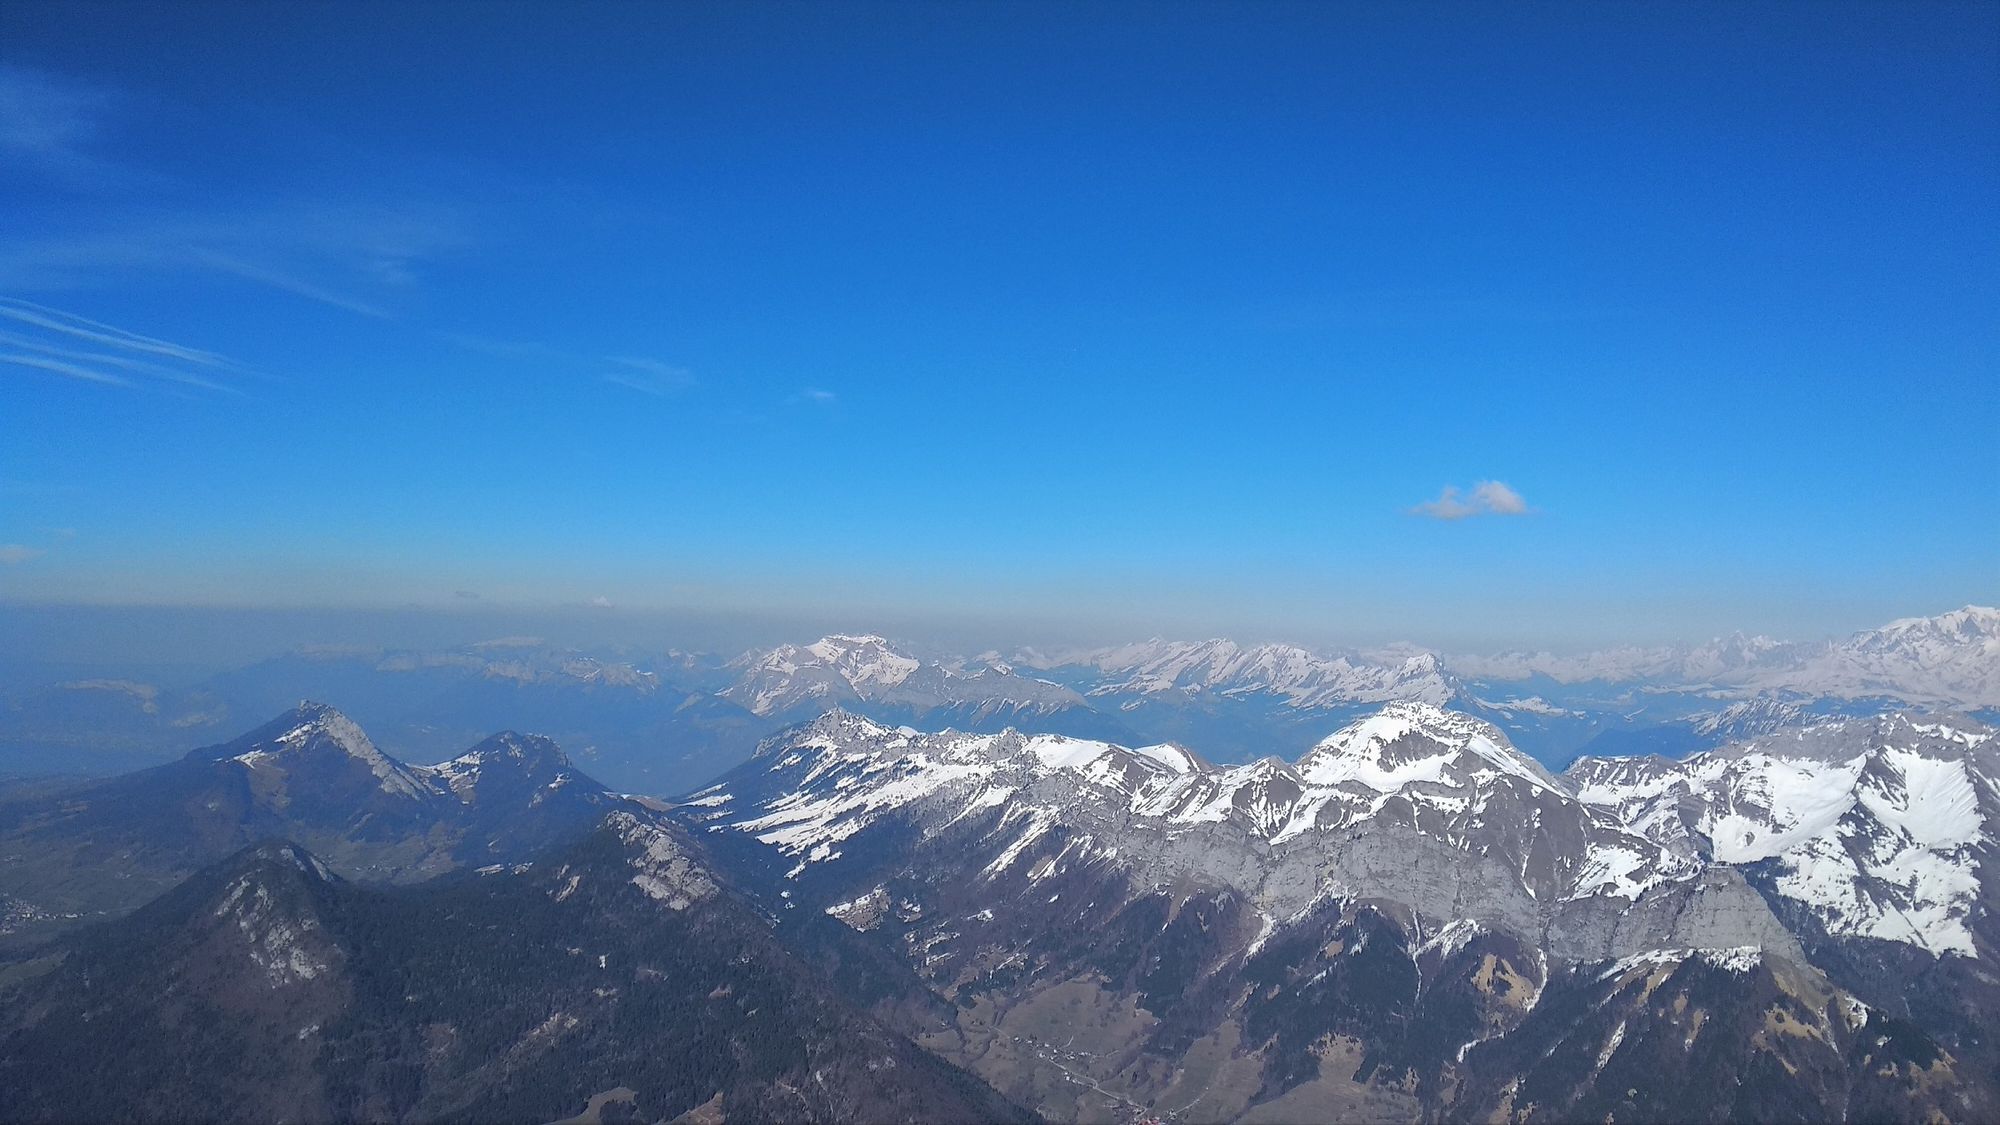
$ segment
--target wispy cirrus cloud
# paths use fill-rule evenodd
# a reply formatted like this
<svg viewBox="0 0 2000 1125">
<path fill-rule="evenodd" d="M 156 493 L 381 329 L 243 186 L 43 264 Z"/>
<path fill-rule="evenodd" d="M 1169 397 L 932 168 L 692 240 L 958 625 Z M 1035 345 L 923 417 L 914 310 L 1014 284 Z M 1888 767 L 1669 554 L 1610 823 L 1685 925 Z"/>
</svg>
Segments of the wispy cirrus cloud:
<svg viewBox="0 0 2000 1125">
<path fill-rule="evenodd" d="M 345 294 L 298 276 L 222 253 L 211 251 L 197 251 L 196 260 L 210 268 L 225 274 L 359 315 L 379 319 L 390 319 L 394 315 L 382 305 Z"/>
<path fill-rule="evenodd" d="M 787 401 L 794 403 L 808 403 L 823 406 L 831 406 L 837 403 L 839 398 L 838 394 L 830 390 L 814 387 L 802 388 Z"/>
<path fill-rule="evenodd" d="M 216 353 L 133 332 L 47 306 L 13 298 L 0 297 L 0 316 L 44 330 L 75 338 L 204 366 L 226 366 L 230 362 Z"/>
<path fill-rule="evenodd" d="M 465 350 L 512 363 L 540 368 L 568 377 L 587 378 L 593 374 L 603 383 L 659 398 L 670 397 L 695 387 L 699 381 L 691 369 L 656 358 L 631 354 L 591 355 L 536 341 L 507 340 L 454 332 L 439 332 L 437 338 Z"/>
<path fill-rule="evenodd" d="M 44 305 L 0 296 L 0 321 L 13 322 L 15 329 L 0 329 L 0 364 L 48 373 L 66 378 L 132 389 L 150 382 L 165 382 L 207 391 L 232 392 L 236 390 L 220 379 L 228 373 L 248 374 L 250 370 L 215 352 L 145 335 Z"/>
<path fill-rule="evenodd" d="M 34 367 L 93 381 L 130 385 L 132 375 L 153 377 L 205 390 L 238 393 L 235 389 L 210 377 L 181 370 L 168 365 L 108 352 L 74 349 L 33 336 L 0 330 L 0 349 L 16 349 L 7 361 L 19 366 Z"/>
<path fill-rule="evenodd" d="M 651 358 L 630 356 L 606 356 L 603 361 L 614 368 L 602 376 L 606 382 L 657 397 L 664 397 L 691 388 L 695 382 L 693 373 L 684 368 Z"/>
<path fill-rule="evenodd" d="M 135 386 L 130 380 L 65 361 L 21 353 L 0 353 L 0 362 L 14 366 L 44 371 L 74 379 L 122 387 Z"/>
<path fill-rule="evenodd" d="M 0 162 L 54 190 L 51 200 L 80 193 L 92 196 L 91 207 L 51 206 L 0 235 L 0 290 L 45 292 L 119 286 L 138 280 L 197 276 L 244 282 L 362 316 L 388 319 L 431 263 L 474 242 L 459 194 L 428 184 L 423 192 L 399 191 L 373 176 L 339 187 L 345 169 L 370 156 L 299 135 L 300 131 L 273 128 L 264 138 L 276 168 L 305 162 L 329 166 L 330 175 L 304 193 L 291 183 L 265 191 L 191 181 L 162 170 L 156 155 L 133 159 L 121 139 L 134 133 L 152 98 L 52 71 L 0 64 Z"/>
<path fill-rule="evenodd" d="M 1524 498 L 1515 490 L 1503 482 L 1490 480 L 1475 483 L 1469 490 L 1462 491 L 1456 486 L 1445 485 L 1437 498 L 1417 504 L 1409 510 L 1411 514 L 1440 520 L 1453 521 L 1479 516 L 1519 516 L 1529 514 L 1530 510 Z"/>
<path fill-rule="evenodd" d="M 117 167 L 99 157 L 94 150 L 118 99 L 110 89 L 38 70 L 0 63 L 0 154 L 14 166 L 75 184 L 84 184 L 114 173 Z"/>
<path fill-rule="evenodd" d="M 138 215 L 92 228 L 11 241 L 0 239 L 0 289 L 81 290 L 151 278 L 201 276 L 245 282 L 362 316 L 385 320 L 417 285 L 425 264 L 471 243 L 465 224 L 442 210 L 393 204 L 339 208 L 304 202 L 222 214 Z"/>
</svg>

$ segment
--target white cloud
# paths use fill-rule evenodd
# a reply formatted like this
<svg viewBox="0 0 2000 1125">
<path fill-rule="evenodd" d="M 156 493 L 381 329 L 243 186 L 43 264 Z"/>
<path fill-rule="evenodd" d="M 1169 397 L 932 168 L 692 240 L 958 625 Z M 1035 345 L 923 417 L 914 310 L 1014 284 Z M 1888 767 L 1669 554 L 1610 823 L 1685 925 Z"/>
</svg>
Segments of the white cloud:
<svg viewBox="0 0 2000 1125">
<path fill-rule="evenodd" d="M 813 403 L 825 406 L 830 406 L 839 400 L 837 394 L 831 391 L 819 388 L 808 387 L 803 389 L 789 400 L 795 403 Z"/>
<path fill-rule="evenodd" d="M 11 298 L 0 298 L 0 315 L 30 326 L 95 343 L 205 366 L 229 366 L 228 361 L 215 353 L 132 332 L 46 306 Z"/>
<path fill-rule="evenodd" d="M 171 366 L 109 352 L 81 350 L 66 346 L 60 341 L 0 330 L 0 344 L 23 349 L 42 357 L 65 361 L 70 365 L 84 368 L 92 374 L 76 376 L 83 378 L 98 377 L 99 382 L 111 377 L 105 368 L 155 377 L 207 390 L 241 393 L 206 376 L 183 371 Z M 76 374 L 56 368 L 46 368 L 66 374 Z M 26 366 L 46 366 L 32 363 Z"/>
<path fill-rule="evenodd" d="M 249 370 L 214 352 L 141 334 L 33 302 L 0 296 L 0 344 L 11 350 L 0 352 L 0 364 L 34 369 L 69 378 L 129 388 L 157 379 L 209 391 L 240 393 L 217 379 L 222 374 L 242 374 Z"/>
<path fill-rule="evenodd" d="M 607 597 L 600 595 L 591 598 L 588 604 L 593 607 L 600 608 L 613 608 L 613 603 Z"/>
<path fill-rule="evenodd" d="M 58 359 L 21 354 L 0 353 L 0 363 L 46 371 L 69 378 L 111 385 L 127 387 L 134 386 L 130 381 L 121 377 Z"/>
<path fill-rule="evenodd" d="M 0 545 L 0 564 L 13 565 L 28 561 L 43 554 L 42 550 L 19 544 Z"/>
<path fill-rule="evenodd" d="M 1465 493 L 1455 486 L 1445 486 L 1436 499 L 1421 503 L 1410 509 L 1412 514 L 1443 520 L 1456 520 L 1482 515 L 1516 516 L 1528 514 L 1530 509 L 1522 496 L 1511 487 L 1501 481 L 1480 481 Z"/>
</svg>

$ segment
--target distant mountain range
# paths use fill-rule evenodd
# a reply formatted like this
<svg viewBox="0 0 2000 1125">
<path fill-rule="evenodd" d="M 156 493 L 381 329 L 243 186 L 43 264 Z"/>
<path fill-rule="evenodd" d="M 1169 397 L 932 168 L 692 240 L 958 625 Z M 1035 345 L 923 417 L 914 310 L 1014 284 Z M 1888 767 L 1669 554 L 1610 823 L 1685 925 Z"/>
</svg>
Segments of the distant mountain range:
<svg viewBox="0 0 2000 1125">
<path fill-rule="evenodd" d="M 669 804 L 614 795 L 545 738 L 503 732 L 434 767 L 401 762 L 330 706 L 302 704 L 244 735 L 134 775 L 0 787 L 0 1119 L 829 1120 L 1285 1121 L 1342 1119 L 1559 1121 L 1992 1120 L 2000 1110 L 1995 842 L 2000 833 L 2000 731 L 1964 716 L 1895 710 L 1847 720 L 1741 713 L 1731 720 L 1775 729 L 1689 758 L 1586 758 L 1553 773 L 1485 719 L 1424 701 L 1379 703 L 1296 755 L 1225 765 L 1175 743 L 1129 745 L 1052 733 L 923 731 L 834 708 L 776 733 L 718 781 Z M 918 670 L 861 659 L 855 678 L 894 689 Z"/>
<path fill-rule="evenodd" d="M 0 707 L 0 764 L 12 758 L 13 773 L 112 772 L 158 761 L 195 741 L 223 738 L 304 698 L 342 700 L 344 708 L 406 759 L 440 760 L 496 729 L 534 730 L 559 740 L 606 782 L 626 791 L 670 792 L 698 782 L 743 757 L 777 725 L 714 695 L 713 678 L 722 663 L 672 652 L 640 664 L 613 654 L 588 655 L 517 638 L 459 650 L 424 652 L 313 648 L 260 661 L 179 689 L 123 680 L 73 680 L 19 695 Z"/>
<path fill-rule="evenodd" d="M 1903 619 L 1835 641 L 1801 643 L 1738 635 L 1690 648 L 1616 649 L 1568 657 L 1517 653 L 1488 657 L 1455 657 L 1453 663 L 1467 674 L 1497 680 L 1524 680 L 1540 676 L 1563 682 L 1649 682 L 1688 688 L 1718 688 L 1735 695 L 1769 692 L 1849 699 L 1888 698 L 1919 705 L 1985 708 L 2000 707 L 2000 609 L 1968 606 L 1939 616 Z"/>
<path fill-rule="evenodd" d="M 836 705 L 886 724 L 992 733 L 1009 728 L 1134 744 L 1180 740 L 1223 762 L 1303 753 L 1331 728 L 1389 701 L 1426 702 L 1491 721 L 1529 754 L 1556 768 L 1581 754 L 1688 753 L 1786 725 L 1902 705 L 2000 713 L 2000 610 L 1968 607 L 1939 616 L 1900 621 L 1838 641 L 1806 644 L 1734 637 L 1691 648 L 1614 650 L 1584 655 L 1445 656 L 1421 650 L 1322 652 L 1286 644 L 1154 641 L 1077 652 L 956 655 L 896 644 L 877 634 L 838 635 L 739 654 L 576 652 L 518 638 L 442 652 L 305 649 L 178 688 L 116 679 L 76 680 L 13 695 L 0 706 L 0 771 L 12 773 L 109 772 L 154 762 L 202 737 L 217 737 L 301 698 L 336 698 L 405 757 L 442 757 L 495 728 L 535 729 L 558 739 L 595 773 L 623 792 L 669 793 L 696 785 L 747 758 L 760 738 Z"/>
</svg>

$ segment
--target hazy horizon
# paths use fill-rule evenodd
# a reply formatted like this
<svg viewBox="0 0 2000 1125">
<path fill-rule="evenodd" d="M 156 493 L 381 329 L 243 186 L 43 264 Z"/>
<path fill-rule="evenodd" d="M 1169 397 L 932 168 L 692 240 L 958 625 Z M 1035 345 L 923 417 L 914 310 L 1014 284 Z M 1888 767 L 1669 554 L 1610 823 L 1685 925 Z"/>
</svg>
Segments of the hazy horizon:
<svg viewBox="0 0 2000 1125">
<path fill-rule="evenodd" d="M 0 659 L 0 676 L 18 688 L 53 684 L 83 673 L 152 676 L 174 684 L 240 665 L 312 648 L 433 651 L 522 638 L 556 648 L 628 652 L 643 659 L 675 650 L 730 656 L 783 643 L 804 643 L 825 635 L 875 633 L 920 650 L 963 656 L 1034 649 L 1047 653 L 1149 640 L 1196 641 L 1218 636 L 1244 644 L 1287 643 L 1325 651 L 1393 649 L 1405 645 L 1446 655 L 1485 656 L 1513 650 L 1573 655 L 1611 648 L 1692 646 L 1737 633 L 1799 643 L 1832 640 L 1904 617 L 1933 616 L 1960 608 L 1952 606 L 1872 620 L 1836 632 L 1810 634 L 1739 628 L 1705 635 L 1617 639 L 1594 644 L 1456 643 L 1410 635 L 1370 637 L 1274 629 L 1245 631 L 1185 629 L 1080 630 L 1054 622 L 1022 623 L 916 614 L 779 615 L 702 610 L 636 610 L 613 607 L 297 608 L 36 605 L 0 604 L 0 624 L 13 642 L 13 651 Z"/>
</svg>

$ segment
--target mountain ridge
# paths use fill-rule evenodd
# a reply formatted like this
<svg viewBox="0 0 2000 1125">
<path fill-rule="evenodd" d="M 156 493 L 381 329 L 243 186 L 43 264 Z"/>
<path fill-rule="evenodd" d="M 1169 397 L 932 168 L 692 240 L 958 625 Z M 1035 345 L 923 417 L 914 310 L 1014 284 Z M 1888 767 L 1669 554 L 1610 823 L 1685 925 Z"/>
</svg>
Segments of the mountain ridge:
<svg viewBox="0 0 2000 1125">
<path fill-rule="evenodd" d="M 745 841 L 743 877 L 776 911 L 820 912 L 883 944 L 959 1005 L 958 1030 L 927 1042 L 1032 1106 L 1062 1118 L 1148 1112 L 1220 1121 L 1255 1111 L 1281 1120 L 1338 1116 L 1683 1119 L 1686 1083 L 1702 1082 L 1711 1119 L 1805 1105 L 1808 1118 L 1866 1103 L 1878 1117 L 1923 1117 L 1913 1098 L 1963 1117 L 1993 1103 L 1974 1000 L 1874 1007 L 1912 968 L 1856 972 L 1836 958 L 1829 978 L 1819 932 L 1788 926 L 1798 901 L 1774 892 L 1768 868 L 1720 862 L 1673 834 L 1650 834 L 1512 748 L 1490 723 L 1418 703 L 1396 702 L 1328 737 L 1296 763 L 1273 758 L 1224 767 L 1054 735 L 925 733 L 836 710 L 766 741 L 752 761 L 671 810 L 693 828 Z M 1954 950 L 1898 945 L 1954 981 L 1981 963 Z"/>
</svg>

